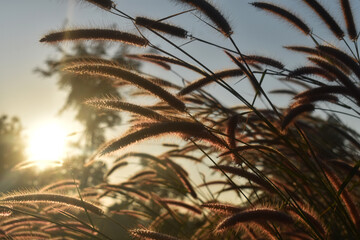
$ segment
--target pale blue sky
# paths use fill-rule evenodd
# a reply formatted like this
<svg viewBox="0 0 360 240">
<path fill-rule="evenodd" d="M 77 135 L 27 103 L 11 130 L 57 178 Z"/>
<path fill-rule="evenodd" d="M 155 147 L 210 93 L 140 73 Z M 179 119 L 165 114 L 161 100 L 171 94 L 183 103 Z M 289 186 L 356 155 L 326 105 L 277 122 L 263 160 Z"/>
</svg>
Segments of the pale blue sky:
<svg viewBox="0 0 360 240">
<path fill-rule="evenodd" d="M 55 54 L 52 47 L 39 43 L 39 39 L 45 34 L 52 30 L 60 29 L 65 20 L 69 18 L 71 26 L 78 26 L 105 27 L 115 23 L 122 30 L 135 31 L 133 26 L 130 22 L 93 7 L 84 1 L 74 0 L 13 0 L 7 1 L 3 0 L 0 5 L 0 28 L 2 33 L 0 39 L 0 114 L 16 115 L 20 117 L 26 129 L 54 118 L 64 102 L 65 93 L 57 91 L 56 79 L 44 79 L 33 73 L 33 69 L 38 66 L 43 66 L 44 61 Z M 245 53 L 255 53 L 278 58 L 283 61 L 290 67 L 297 66 L 301 61 L 288 54 L 281 46 L 288 44 L 304 44 L 311 43 L 308 39 L 287 24 L 270 15 L 255 9 L 243 0 L 214 0 L 214 2 L 228 18 L 234 29 L 234 38 L 241 50 Z M 133 16 L 165 17 L 188 8 L 175 4 L 173 0 L 115 0 L 119 9 Z M 197 43 L 192 43 L 184 47 L 213 70 L 218 70 L 224 67 L 233 66 L 220 50 Z M 226 46 L 230 46 L 229 41 L 199 21 L 190 14 L 186 14 L 173 20 L 199 37 Z M 326 35 L 327 31 L 315 15 L 305 14 L 305 20 L 313 27 L 325 29 L 325 31 L 316 32 Z M 273 2 L 288 6 L 300 13 L 304 8 L 300 1 L 283 1 L 279 0 Z M 74 131 L 77 125 L 72 125 L 72 117 L 71 112 L 61 118 L 64 124 L 71 126 L 68 131 Z M 330 10 L 341 19 L 341 10 L 333 8 L 338 1 L 325 1 Z M 239 84 L 238 88 L 241 93 L 246 94 L 247 90 Z M 167 48 L 163 41 L 157 44 Z M 223 98 L 230 103 L 235 99 Z M 158 43 L 150 34 L 145 34 Z M 355 9 L 359 9 L 358 0 L 356 4 Z M 270 89 L 273 83 L 267 83 Z M 192 75 L 185 75 L 191 80 Z M 179 44 L 184 41 L 175 40 Z M 219 94 L 223 93 L 219 89 Z"/>
</svg>

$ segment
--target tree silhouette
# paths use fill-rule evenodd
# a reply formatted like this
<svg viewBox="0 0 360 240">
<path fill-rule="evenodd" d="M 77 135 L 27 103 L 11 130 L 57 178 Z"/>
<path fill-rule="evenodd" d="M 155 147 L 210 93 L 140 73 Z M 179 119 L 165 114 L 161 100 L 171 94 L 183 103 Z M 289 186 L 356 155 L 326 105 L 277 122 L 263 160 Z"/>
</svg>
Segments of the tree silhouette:
<svg viewBox="0 0 360 240">
<path fill-rule="evenodd" d="M 24 137 L 22 133 L 23 129 L 20 120 L 16 117 L 9 118 L 9 117 L 3 114 L 0 118 L 0 191 L 7 191 L 18 186 L 22 186 L 26 180 L 30 173 L 19 174 L 12 171 L 13 167 L 25 159 L 24 146 L 25 148 Z"/>
<path fill-rule="evenodd" d="M 96 77 L 85 75 L 80 75 L 64 70 L 63 66 L 70 61 L 97 61 L 101 58 L 123 65 L 130 66 L 136 70 L 140 65 L 134 61 L 125 59 L 124 56 L 129 50 L 125 47 L 121 47 L 111 55 L 107 50 L 106 46 L 102 43 L 90 45 L 80 43 L 75 45 L 69 52 L 60 47 L 55 48 L 61 54 L 60 58 L 51 58 L 46 61 L 47 69 L 38 68 L 34 70 L 45 77 L 50 77 L 57 74 L 59 77 L 57 82 L 59 89 L 68 91 L 68 96 L 60 112 L 73 108 L 76 112 L 75 119 L 84 126 L 84 130 L 79 142 L 74 144 L 84 151 L 78 156 L 70 156 L 68 167 L 81 179 L 81 187 L 97 184 L 102 180 L 102 175 L 105 170 L 103 164 L 93 165 L 90 167 L 83 167 L 86 161 L 89 157 L 105 140 L 105 129 L 116 126 L 120 123 L 121 119 L 118 112 L 109 112 L 96 109 L 83 103 L 90 98 L 109 96 L 119 99 L 121 95 L 111 80 L 101 77 Z"/>
</svg>

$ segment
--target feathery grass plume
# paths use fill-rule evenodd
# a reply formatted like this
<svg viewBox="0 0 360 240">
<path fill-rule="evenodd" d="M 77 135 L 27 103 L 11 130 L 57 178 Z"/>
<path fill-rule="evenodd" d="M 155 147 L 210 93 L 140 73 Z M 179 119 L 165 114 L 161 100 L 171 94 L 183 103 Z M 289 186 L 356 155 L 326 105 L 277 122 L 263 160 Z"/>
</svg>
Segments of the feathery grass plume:
<svg viewBox="0 0 360 240">
<path fill-rule="evenodd" d="M 40 41 L 41 42 L 50 43 L 54 43 L 66 41 L 92 40 L 111 41 L 115 41 L 137 46 L 141 47 L 145 47 L 148 45 L 148 41 L 144 38 L 133 34 L 111 29 L 74 29 L 70 30 L 67 30 L 50 33 L 44 36 Z"/>
<path fill-rule="evenodd" d="M 181 100 L 174 96 L 170 93 L 152 82 L 144 77 L 141 76 L 126 69 L 120 67 L 110 66 L 78 66 L 80 67 L 68 68 L 68 72 L 69 71 L 81 74 L 88 74 L 97 76 L 101 76 L 110 78 L 119 79 L 130 83 L 149 92 L 158 97 L 166 102 L 172 107 L 182 112 L 186 110 L 186 106 Z"/>
<path fill-rule="evenodd" d="M 310 54 L 314 55 L 318 55 L 319 53 L 317 49 L 303 46 L 284 46 L 284 48 L 289 50 L 298 52 Z"/>
<path fill-rule="evenodd" d="M 181 137 L 185 138 L 190 137 L 198 138 L 202 140 L 207 141 L 218 147 L 222 147 L 222 141 L 218 138 L 211 134 L 205 129 L 203 125 L 196 123 L 184 121 L 180 121 L 176 122 L 167 122 L 153 123 L 146 127 L 137 131 L 126 134 L 118 139 L 116 139 L 105 145 L 100 152 L 100 155 L 104 155 L 109 154 L 122 148 L 134 143 L 138 141 L 145 140 L 152 137 L 156 137 L 161 135 L 168 134 L 177 133 Z"/>
<path fill-rule="evenodd" d="M 6 230 L 7 232 L 9 229 L 9 228 L 20 225 L 27 224 L 27 225 L 35 223 L 49 223 L 49 221 L 43 220 L 35 217 L 29 216 L 22 216 L 20 217 L 16 217 L 8 219 L 3 220 L 0 224 L 0 226 Z"/>
<path fill-rule="evenodd" d="M 350 90 L 346 87 L 342 86 L 333 86 L 326 85 L 306 90 L 298 94 L 294 97 L 294 99 L 307 98 L 314 98 L 318 95 L 335 94 L 340 94 L 344 95 L 353 96 L 353 93 L 349 91 Z"/>
<path fill-rule="evenodd" d="M 277 89 L 269 91 L 269 93 L 274 94 L 285 94 L 293 96 L 297 94 L 297 92 L 293 90 L 285 89 Z"/>
<path fill-rule="evenodd" d="M 194 7 L 199 11 L 203 13 L 217 26 L 219 31 L 226 37 L 230 37 L 230 36 L 233 32 L 230 25 L 223 15 L 212 5 L 207 1 L 205 0 L 177 0 L 178 2 L 182 2 L 186 4 L 190 5 Z"/>
<path fill-rule="evenodd" d="M 288 77 L 292 78 L 294 77 L 298 77 L 304 75 L 316 75 L 324 78 L 329 81 L 333 81 L 335 80 L 335 76 L 324 69 L 319 67 L 307 66 L 303 67 L 300 67 L 294 70 L 289 73 Z"/>
<path fill-rule="evenodd" d="M 99 7 L 106 10 L 109 10 L 116 5 L 115 4 L 113 1 L 109 0 L 86 0 L 86 1 Z"/>
<path fill-rule="evenodd" d="M 307 112 L 311 112 L 314 111 L 315 108 L 313 104 L 309 103 L 305 104 L 303 104 L 291 107 L 284 117 L 282 122 L 281 125 L 281 130 L 283 131 L 288 128 L 289 125 L 300 115 Z"/>
<path fill-rule="evenodd" d="M 127 166 L 128 164 L 128 162 L 120 161 L 121 162 L 117 162 L 111 167 L 112 168 L 108 170 L 105 175 L 105 178 L 107 178 L 116 170 L 124 166 Z"/>
<path fill-rule="evenodd" d="M 46 226 L 46 225 L 40 228 L 41 231 L 52 232 L 57 231 L 55 230 L 62 231 L 60 230 L 67 231 L 73 231 L 77 233 L 82 233 L 86 234 L 86 233 L 94 235 L 97 235 L 98 233 L 94 227 L 87 224 L 81 221 L 67 221 L 60 225 L 60 226 L 56 224 L 50 224 Z M 82 232 L 77 232 L 77 230 L 79 230 Z"/>
<path fill-rule="evenodd" d="M 360 105 L 360 91 L 358 87 L 354 84 L 350 78 L 346 75 L 338 68 L 332 64 L 326 61 L 319 59 L 320 58 L 309 57 L 308 59 L 316 64 L 322 68 L 323 68 L 335 76 L 336 76 L 337 80 L 341 82 L 345 87 L 347 87 L 350 92 L 352 92 L 353 95 Z"/>
<path fill-rule="evenodd" d="M 256 92 L 258 92 L 261 88 L 261 87 L 256 78 L 253 74 L 253 73 L 248 70 L 240 61 L 231 54 L 229 52 L 225 51 L 225 52 L 230 58 L 240 69 L 247 77 L 250 81 L 251 84 L 255 91 Z"/>
<path fill-rule="evenodd" d="M 86 104 L 96 107 L 100 109 L 106 109 L 118 111 L 126 111 L 137 114 L 143 117 L 159 121 L 164 121 L 168 120 L 168 118 L 159 114 L 156 112 L 148 108 L 137 105 L 124 102 L 119 99 L 113 98 L 95 98 L 87 100 L 86 99 L 85 104 Z"/>
<path fill-rule="evenodd" d="M 171 66 L 169 64 L 159 61 L 152 59 L 147 58 L 143 58 L 138 55 L 133 54 L 129 54 L 125 56 L 132 59 L 135 59 L 148 62 L 151 63 L 152 63 L 161 67 L 166 70 L 171 70 Z"/>
<path fill-rule="evenodd" d="M 340 39 L 344 37 L 344 33 L 340 27 L 334 19 L 324 7 L 320 4 L 319 4 L 317 0 L 303 0 L 325 23 L 328 27 L 338 39 Z"/>
<path fill-rule="evenodd" d="M 81 183 L 77 180 L 69 179 L 67 180 L 61 180 L 57 182 L 47 185 L 40 189 L 40 192 L 48 191 L 53 190 L 57 190 L 67 188 L 75 188 Z"/>
<path fill-rule="evenodd" d="M 157 172 L 156 174 L 156 171 L 152 170 L 146 170 L 142 171 L 136 174 L 129 178 L 130 182 L 131 180 L 135 180 L 145 177 L 152 177 L 156 176 Z"/>
<path fill-rule="evenodd" d="M 159 199 L 160 202 L 165 203 L 168 205 L 172 205 L 181 207 L 186 209 L 196 214 L 197 214 L 201 215 L 202 213 L 201 209 L 198 208 L 194 206 L 178 200 L 172 199 L 160 198 L 162 199 Z"/>
<path fill-rule="evenodd" d="M 289 11 L 281 7 L 277 6 L 273 4 L 262 2 L 253 2 L 252 5 L 256 7 L 274 14 L 282 18 L 287 21 L 291 24 L 296 27 L 303 33 L 307 36 L 310 32 L 310 28 L 304 22 L 304 21 L 299 18 Z"/>
<path fill-rule="evenodd" d="M 333 57 L 341 62 L 348 67 L 355 73 L 358 78 L 359 82 L 360 80 L 360 64 L 353 58 L 347 54 L 345 52 L 331 46 L 318 45 L 317 48 L 321 53 L 324 53 Z"/>
<path fill-rule="evenodd" d="M 267 221 L 271 221 L 278 222 L 286 224 L 293 224 L 293 220 L 291 216 L 288 214 L 284 212 L 275 209 L 269 208 L 254 208 L 256 209 L 251 209 L 242 211 L 234 214 L 226 218 L 220 223 L 217 226 L 215 230 L 217 232 L 222 232 L 229 228 L 241 223 L 247 222 L 258 221 L 256 222 Z"/>
<path fill-rule="evenodd" d="M 50 239 L 51 235 L 38 231 L 32 230 L 31 231 L 27 231 L 21 232 L 11 233 L 13 234 L 9 235 L 10 239 L 30 239 L 45 240 Z"/>
<path fill-rule="evenodd" d="M 89 211 L 98 215 L 102 215 L 104 214 L 103 210 L 94 204 L 77 198 L 72 197 L 59 194 L 49 193 L 24 193 L 20 194 L 14 194 L 3 197 L 0 200 L 0 202 L 8 202 L 12 204 L 21 204 L 29 202 L 35 202 L 33 203 L 39 202 L 52 203 L 68 205 L 76 208 L 85 209 Z"/>
<path fill-rule="evenodd" d="M 215 81 L 215 79 L 221 78 L 221 79 L 239 76 L 243 75 L 243 71 L 239 69 L 226 69 L 228 70 L 223 70 L 216 72 L 212 75 L 206 76 L 192 82 L 178 92 L 178 95 L 181 96 L 185 95 L 192 92 L 192 91 L 197 90 L 202 87 Z"/>
<path fill-rule="evenodd" d="M 156 78 L 150 78 L 148 79 L 157 85 L 159 85 L 163 87 L 170 88 L 178 90 L 182 89 L 181 88 L 179 85 L 172 83 L 166 80 L 155 77 Z"/>
<path fill-rule="evenodd" d="M 294 219 L 300 222 L 310 230 L 310 231 L 317 232 L 323 237 L 327 234 L 327 230 L 324 224 L 316 213 L 308 207 L 302 206 L 300 206 L 300 209 L 290 207 L 286 208 L 287 210 Z"/>
<path fill-rule="evenodd" d="M 23 230 L 29 230 L 29 228 L 34 227 L 36 226 L 29 224 L 24 225 L 26 224 L 22 225 L 12 226 L 8 228 L 4 228 L 3 231 L 5 234 L 5 231 L 8 236 L 15 232 L 19 232 Z M 4 236 L 0 234 L 0 237 L 6 237 Z M 6 239 L 12 239 L 10 238 L 3 238 Z"/>
<path fill-rule="evenodd" d="M 354 19 L 353 16 L 352 11 L 349 0 L 340 0 L 341 5 L 345 21 L 349 37 L 351 40 L 356 41 L 357 39 L 357 32 Z"/>
<path fill-rule="evenodd" d="M 12 215 L 13 211 L 10 209 L 8 208 L 12 208 L 10 206 L 2 205 L 0 205 L 0 217 L 7 217 Z"/>
<path fill-rule="evenodd" d="M 335 95 L 325 94 L 313 95 L 298 99 L 293 105 L 296 106 L 296 105 L 300 105 L 306 103 L 311 103 L 319 101 L 323 101 L 327 102 L 336 103 L 339 101 L 338 97 L 334 96 Z"/>
<path fill-rule="evenodd" d="M 358 230 L 360 227 L 360 213 L 351 195 L 348 190 L 344 188 L 341 193 L 340 196 L 345 205 L 347 210 L 350 215 L 351 219 L 355 225 Z M 326 165 L 322 163 L 322 166 L 327 177 L 330 182 L 337 192 L 340 188 L 342 184 L 342 182 L 335 173 L 335 172 Z"/>
<path fill-rule="evenodd" d="M 188 32 L 184 29 L 170 24 L 155 20 L 143 17 L 136 17 L 135 20 L 135 24 L 148 28 L 162 32 L 174 36 L 182 38 L 186 38 L 188 36 Z"/>
<path fill-rule="evenodd" d="M 238 176 L 242 177 L 252 182 L 257 184 L 263 188 L 265 190 L 269 192 L 274 192 L 274 189 L 271 183 L 255 174 L 242 169 L 238 167 L 234 167 L 225 165 L 217 165 L 219 166 L 215 166 L 209 167 L 218 171 L 222 170 L 225 172 L 237 175 Z"/>
<path fill-rule="evenodd" d="M 245 210 L 245 208 L 236 207 L 232 205 L 228 204 L 216 203 L 205 203 L 201 205 L 202 207 L 210 209 L 212 211 L 218 212 L 226 214 L 234 214 Z"/>
<path fill-rule="evenodd" d="M 159 240 L 180 240 L 180 239 L 169 235 L 152 231 L 145 229 L 134 229 L 129 231 L 132 236 L 138 238 L 138 239 Z"/>
<path fill-rule="evenodd" d="M 239 225 L 241 229 L 248 228 L 250 228 L 251 229 L 253 234 L 257 233 L 256 234 L 256 236 L 255 240 L 260 239 L 272 240 L 276 240 L 279 238 L 276 236 L 280 234 L 278 233 L 276 233 L 268 224 L 264 224 L 264 222 L 260 223 L 261 222 L 251 222 L 251 224 L 241 224 Z"/>
<path fill-rule="evenodd" d="M 162 62 L 169 63 L 181 66 L 189 69 L 202 75 L 204 75 L 205 74 L 203 70 L 202 70 L 196 66 L 180 60 L 175 58 L 163 56 L 158 54 L 139 54 L 141 55 L 137 55 L 141 58 L 154 60 Z"/>
<path fill-rule="evenodd" d="M 343 72 L 348 73 L 350 73 L 349 68 L 350 67 L 343 63 L 338 59 L 336 57 L 329 54 L 327 54 L 324 52 L 320 52 L 318 49 L 301 46 L 285 46 L 286 49 L 294 51 L 308 54 L 312 55 L 316 55 L 316 56 L 326 60 L 330 62 L 340 68 Z"/>
<path fill-rule="evenodd" d="M 279 61 L 269 57 L 266 57 L 258 55 L 245 55 L 247 56 L 243 56 L 243 57 L 247 64 L 252 64 L 257 63 L 267 65 L 275 68 L 282 69 L 284 68 L 284 64 Z M 236 58 L 241 62 L 243 62 L 243 59 L 240 57 Z"/>
<path fill-rule="evenodd" d="M 66 68 L 70 66 L 75 67 L 73 66 L 92 65 L 100 66 L 102 65 L 106 66 L 111 65 L 109 66 L 119 65 L 119 63 L 115 61 L 102 58 L 98 57 L 90 56 L 86 56 L 88 57 L 69 57 L 64 59 L 59 62 L 59 65 L 63 66 L 65 66 L 61 69 L 66 70 Z"/>
</svg>

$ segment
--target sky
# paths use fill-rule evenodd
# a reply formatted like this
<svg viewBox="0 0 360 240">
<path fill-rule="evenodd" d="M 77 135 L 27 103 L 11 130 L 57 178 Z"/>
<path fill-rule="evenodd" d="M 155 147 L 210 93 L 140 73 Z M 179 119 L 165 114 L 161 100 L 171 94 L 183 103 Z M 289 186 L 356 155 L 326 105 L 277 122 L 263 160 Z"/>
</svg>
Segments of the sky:
<svg viewBox="0 0 360 240">
<path fill-rule="evenodd" d="M 73 115 L 71 111 L 59 116 L 58 112 L 64 103 L 67 92 L 57 90 L 56 77 L 50 78 L 44 78 L 33 72 L 36 67 L 44 67 L 44 61 L 49 58 L 57 56 L 53 47 L 39 42 L 42 36 L 50 31 L 61 29 L 66 19 L 72 27 L 106 27 L 115 24 L 121 30 L 135 32 L 132 23 L 93 6 L 84 1 L 76 0 L 13 0 L 0 2 L 0 28 L 2 33 L 0 39 L 0 115 L 18 116 L 22 121 L 24 128 L 28 130 L 52 120 L 59 121 L 69 133 L 78 130 L 79 125 L 74 122 Z M 282 48 L 283 45 L 311 44 L 310 40 L 297 31 L 292 27 L 273 16 L 255 9 L 244 0 L 213 0 L 215 4 L 229 20 L 234 30 L 234 39 L 241 51 L 269 56 L 282 60 L 290 68 L 298 65 L 305 59 L 292 55 Z M 173 0 L 115 0 L 118 8 L 132 16 L 146 16 L 156 18 L 162 18 L 189 9 Z M 221 50 L 197 43 L 190 43 L 183 47 L 212 69 L 217 70 L 231 66 L 231 62 Z M 229 41 L 190 14 L 185 14 L 173 20 L 198 37 L 231 48 Z M 317 17 L 313 15 L 301 14 L 309 24 L 319 29 L 318 33 L 322 36 L 329 34 Z M 305 6 L 298 1 L 279 1 L 271 1 L 301 12 Z M 149 33 L 145 32 L 146 37 L 153 39 L 154 43 L 181 57 L 186 58 L 169 47 L 163 42 L 157 40 Z M 226 93 L 215 87 L 209 87 L 229 105 L 236 103 L 234 99 L 225 97 Z M 336 16 L 341 16 L 341 10 L 334 8 L 336 1 L 326 1 L 329 10 Z M 249 95 L 248 85 L 240 83 L 236 86 L 240 94 Z M 278 83 L 269 81 L 265 86 L 269 89 L 274 88 Z M 169 76 L 157 69 L 155 73 L 161 76 Z M 184 74 L 190 81 L 194 77 L 189 73 Z M 354 9 L 359 9 L 359 3 L 354 1 L 356 5 Z M 146 71 L 155 71 L 150 68 L 145 68 Z M 180 80 L 173 77 L 175 82 Z M 179 43 L 184 43 L 182 39 Z"/>
</svg>

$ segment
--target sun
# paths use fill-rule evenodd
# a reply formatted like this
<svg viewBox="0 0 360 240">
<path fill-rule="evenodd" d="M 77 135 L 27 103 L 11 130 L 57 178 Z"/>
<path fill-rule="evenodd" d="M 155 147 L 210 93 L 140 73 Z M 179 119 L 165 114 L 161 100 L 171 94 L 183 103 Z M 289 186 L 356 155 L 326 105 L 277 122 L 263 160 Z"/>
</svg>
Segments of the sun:
<svg viewBox="0 0 360 240">
<path fill-rule="evenodd" d="M 28 144 L 27 151 L 28 159 L 27 163 L 24 163 L 24 167 L 27 166 L 36 166 L 43 169 L 49 166 L 60 165 L 65 154 L 66 137 L 66 133 L 64 129 L 60 124 L 55 122 L 44 124 L 28 132 Z"/>
</svg>

